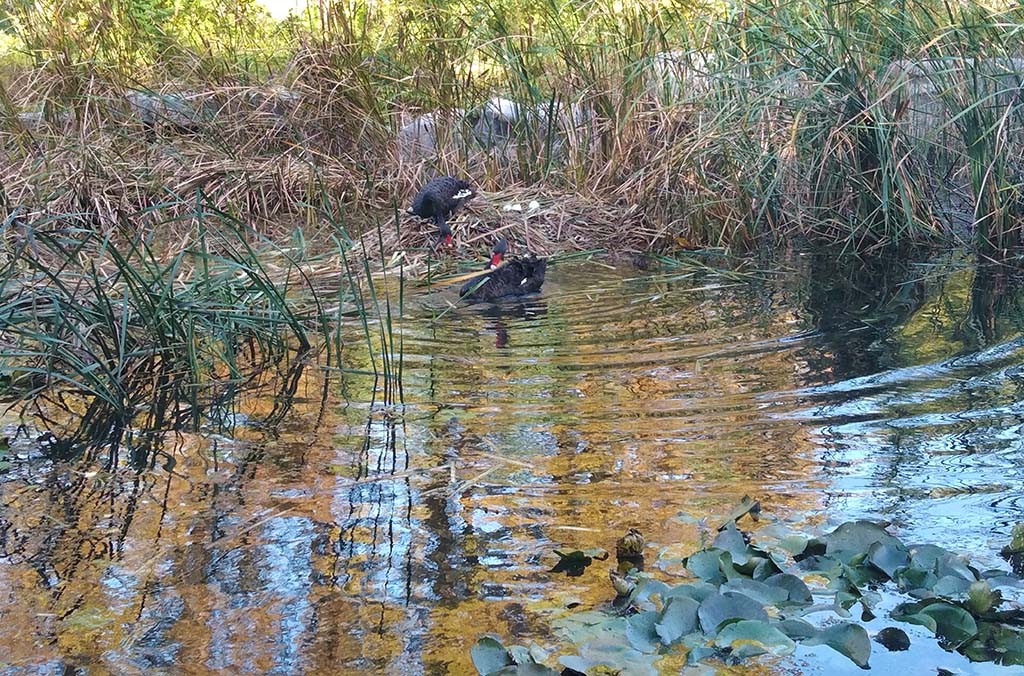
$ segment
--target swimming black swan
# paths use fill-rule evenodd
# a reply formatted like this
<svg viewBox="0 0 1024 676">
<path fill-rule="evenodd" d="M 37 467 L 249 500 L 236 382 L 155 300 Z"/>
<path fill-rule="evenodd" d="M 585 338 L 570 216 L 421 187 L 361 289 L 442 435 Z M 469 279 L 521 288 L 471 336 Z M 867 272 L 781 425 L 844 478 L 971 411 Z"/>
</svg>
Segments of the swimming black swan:
<svg viewBox="0 0 1024 676">
<path fill-rule="evenodd" d="M 507 252 L 508 245 L 506 238 L 500 238 L 493 248 L 491 261 L 486 269 L 494 269 L 490 274 L 470 280 L 460 291 L 460 297 L 476 301 L 491 301 L 504 297 L 525 295 L 539 291 L 543 285 L 547 261 L 532 254 L 522 257 L 512 258 L 502 264 L 502 258 Z"/>
<path fill-rule="evenodd" d="M 441 176 L 429 180 L 417 193 L 408 212 L 424 219 L 432 220 L 438 226 L 438 242 L 442 241 L 447 245 L 451 245 L 452 237 L 452 231 L 445 221 L 463 205 L 475 196 L 476 192 L 471 188 L 469 183 L 451 176 Z"/>
</svg>

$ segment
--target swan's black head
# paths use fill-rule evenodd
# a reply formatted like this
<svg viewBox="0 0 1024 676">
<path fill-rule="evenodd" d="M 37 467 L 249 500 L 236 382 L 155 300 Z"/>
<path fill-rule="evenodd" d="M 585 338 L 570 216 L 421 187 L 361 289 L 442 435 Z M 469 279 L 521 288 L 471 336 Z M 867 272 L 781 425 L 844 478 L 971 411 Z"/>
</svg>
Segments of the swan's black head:
<svg viewBox="0 0 1024 676">
<path fill-rule="evenodd" d="M 508 249 L 508 244 L 506 238 L 502 237 L 497 240 L 497 241 L 492 249 L 491 256 L 491 267 L 497 267 L 501 262 L 502 256 L 506 254 Z"/>
<path fill-rule="evenodd" d="M 442 219 L 438 219 L 438 240 L 446 245 L 450 246 L 452 243 L 453 234 L 451 229 L 447 222 Z"/>
</svg>

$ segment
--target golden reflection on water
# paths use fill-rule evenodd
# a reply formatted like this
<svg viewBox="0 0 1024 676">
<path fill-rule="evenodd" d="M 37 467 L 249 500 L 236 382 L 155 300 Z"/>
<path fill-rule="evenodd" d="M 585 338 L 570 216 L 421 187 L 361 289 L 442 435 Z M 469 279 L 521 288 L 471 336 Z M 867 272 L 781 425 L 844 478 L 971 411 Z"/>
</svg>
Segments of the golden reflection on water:
<svg viewBox="0 0 1024 676">
<path fill-rule="evenodd" d="M 326 406 L 321 403 L 325 373 L 311 367 L 301 374 L 290 414 L 273 430 L 245 424 L 265 418 L 275 407 L 272 395 L 242 399 L 230 434 L 171 434 L 166 447 L 176 464 L 142 473 L 28 459 L 3 483 L 3 562 L 0 567 L 3 662 L 14 671 L 49 673 L 62 664 L 92 673 L 473 673 L 468 649 L 480 632 L 495 632 L 507 641 L 559 647 L 547 624 L 573 607 L 598 607 L 612 596 L 606 573 L 614 562 L 596 563 L 579 579 L 550 574 L 554 549 L 611 548 L 629 526 L 646 534 L 650 563 L 662 548 L 682 554 L 699 546 L 698 518 L 716 521 L 745 494 L 760 498 L 765 514 L 816 521 L 837 489 L 820 427 L 801 415 L 808 387 L 870 374 L 890 352 L 909 364 L 950 354 L 950 331 L 922 329 L 925 293 L 889 318 L 883 339 L 899 345 L 879 356 L 856 344 L 864 332 L 825 334 L 835 294 L 808 301 L 795 275 L 693 294 L 693 280 L 627 282 L 633 273 L 575 266 L 556 267 L 542 297 L 495 312 L 463 307 L 431 322 L 442 302 L 431 296 L 410 297 L 402 328 L 405 354 L 404 407 L 368 406 L 372 384 L 364 377 L 343 382 L 350 404 L 336 395 L 342 383 L 331 381 Z M 371 368 L 355 330 L 345 352 L 352 368 Z M 969 285 L 948 286 L 963 309 Z M 742 673 L 775 672 L 777 665 L 746 668 Z"/>
</svg>

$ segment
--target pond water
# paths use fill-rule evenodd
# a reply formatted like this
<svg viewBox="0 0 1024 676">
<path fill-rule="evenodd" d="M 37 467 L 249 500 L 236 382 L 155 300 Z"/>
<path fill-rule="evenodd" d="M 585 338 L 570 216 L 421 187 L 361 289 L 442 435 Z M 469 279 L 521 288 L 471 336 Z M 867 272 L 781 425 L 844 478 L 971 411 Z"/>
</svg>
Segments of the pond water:
<svg viewBox="0 0 1024 676">
<path fill-rule="evenodd" d="M 558 649 L 548 623 L 576 604 L 595 607 L 612 597 L 605 563 L 574 579 L 550 573 L 555 549 L 611 547 L 628 527 L 639 527 L 648 540 L 648 560 L 698 548 L 702 517 L 714 524 L 746 494 L 761 500 L 764 515 L 812 532 L 859 516 L 890 520 L 894 534 L 970 554 L 986 566 L 1007 566 L 998 556 L 1024 506 L 1021 427 L 1024 416 L 1024 316 L 1014 280 L 954 254 L 924 263 L 890 259 L 839 265 L 826 253 L 795 253 L 748 277 L 648 272 L 598 261 L 556 264 L 540 296 L 497 306 L 459 307 L 440 316 L 452 294 L 409 289 L 399 329 L 404 353 L 402 405 L 372 403 L 368 377 L 331 378 L 311 367 L 291 381 L 291 409 L 277 425 L 257 425 L 281 405 L 271 392 L 242 400 L 225 416 L 229 429 L 167 436 L 165 460 L 143 473 L 49 460 L 6 419 L 13 446 L 0 481 L 0 673 L 325 673 L 470 674 L 469 647 L 482 631 Z M 932 639 L 916 640 L 911 652 L 887 655 L 876 645 L 872 666 L 933 674 L 938 666 L 965 673 L 1012 673 L 940 650 Z M 852 663 L 802 648 L 793 657 L 764 665 L 765 671 L 855 673 Z M 370 368 L 354 325 L 349 358 L 355 368 Z"/>
</svg>

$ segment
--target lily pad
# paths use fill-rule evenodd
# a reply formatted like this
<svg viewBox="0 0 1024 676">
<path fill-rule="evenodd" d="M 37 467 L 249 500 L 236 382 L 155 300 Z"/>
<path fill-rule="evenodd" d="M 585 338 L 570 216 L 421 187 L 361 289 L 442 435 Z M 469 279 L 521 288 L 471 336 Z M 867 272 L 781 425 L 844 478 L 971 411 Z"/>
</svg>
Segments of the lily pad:
<svg viewBox="0 0 1024 676">
<path fill-rule="evenodd" d="M 810 604 L 813 600 L 812 594 L 806 584 L 798 577 L 794 575 L 786 573 L 781 573 L 772 576 L 764 580 L 765 584 L 774 586 L 786 592 L 786 597 L 785 601 L 795 604 Z"/>
<path fill-rule="evenodd" d="M 882 527 L 870 521 L 860 520 L 842 524 L 825 538 L 827 555 L 836 556 L 846 562 L 855 555 L 867 551 L 870 546 L 876 543 L 888 544 L 895 547 L 901 544 L 899 540 L 885 531 Z"/>
<path fill-rule="evenodd" d="M 683 596 L 670 598 L 665 608 L 659 617 L 654 627 L 658 636 L 665 645 L 670 645 L 678 640 L 683 636 L 698 629 L 698 610 L 701 606 L 696 600 Z"/>
<path fill-rule="evenodd" d="M 713 635 L 723 623 L 729 620 L 757 620 L 768 621 L 768 616 L 761 604 L 738 592 L 727 592 L 723 594 L 714 594 L 705 599 L 699 606 L 698 615 L 701 627 L 706 634 Z"/>
<path fill-rule="evenodd" d="M 935 571 L 936 575 L 940 578 L 947 576 L 954 576 L 959 577 L 969 582 L 975 582 L 978 578 L 977 571 L 973 569 L 964 558 L 954 554 L 948 553 L 936 562 Z"/>
<path fill-rule="evenodd" d="M 896 571 L 909 565 L 910 561 L 910 555 L 902 545 L 894 545 L 889 543 L 875 542 L 868 548 L 866 560 L 874 567 L 887 575 L 890 579 L 894 578 Z"/>
<path fill-rule="evenodd" d="M 530 662 L 532 663 L 527 663 L 508 666 L 491 673 L 489 676 L 560 676 L 558 672 L 544 665 Z"/>
<path fill-rule="evenodd" d="M 871 652 L 871 644 L 870 639 L 866 631 L 862 626 L 849 623 L 844 623 L 831 626 L 820 631 L 814 636 L 802 641 L 806 645 L 826 645 L 849 658 L 858 666 L 862 668 L 867 668 Z"/>
<path fill-rule="evenodd" d="M 716 548 L 729 552 L 733 563 L 737 565 L 742 565 L 746 563 L 750 557 L 751 553 L 742 533 L 738 530 L 733 522 L 729 522 L 718 534 L 715 538 L 713 545 Z"/>
<path fill-rule="evenodd" d="M 656 626 L 660 614 L 651 610 L 635 614 L 627 619 L 626 635 L 631 646 L 640 652 L 651 653 L 655 652 L 659 649 L 661 642 Z"/>
<path fill-rule="evenodd" d="M 721 592 L 734 591 L 742 593 L 765 605 L 778 605 L 788 600 L 788 590 L 752 579 L 738 578 L 729 581 L 721 586 Z"/>
<path fill-rule="evenodd" d="M 717 592 L 718 588 L 717 586 L 701 582 L 693 582 L 689 583 L 683 583 L 670 588 L 662 594 L 662 598 L 666 601 L 672 597 L 681 596 L 693 599 L 699 603 L 703 601 L 709 596 Z"/>
<path fill-rule="evenodd" d="M 718 530 L 723 530 L 731 524 L 735 526 L 735 523 L 743 516 L 749 514 L 754 521 L 757 521 L 761 510 L 760 502 L 745 495 L 724 519 Z"/>
<path fill-rule="evenodd" d="M 709 583 L 717 585 L 725 581 L 726 577 L 723 571 L 728 570 L 733 570 L 731 555 L 726 551 L 714 548 L 699 551 L 684 560 L 685 567 L 691 574 Z"/>
<path fill-rule="evenodd" d="M 936 627 L 935 631 L 936 635 L 954 645 L 959 645 L 972 638 L 978 633 L 976 621 L 966 610 L 957 606 L 937 601 L 921 609 L 920 614 L 930 617 L 935 621 Z"/>
<path fill-rule="evenodd" d="M 513 665 L 513 661 L 508 652 L 499 639 L 492 635 L 486 635 L 481 637 L 475 642 L 470 651 L 471 660 L 478 673 L 483 676 L 493 673 L 507 666 Z"/>
<path fill-rule="evenodd" d="M 742 620 L 726 625 L 715 639 L 715 645 L 721 648 L 729 648 L 738 657 L 746 657 L 759 654 L 770 653 L 774 655 L 783 655 L 791 653 L 795 647 L 794 641 L 781 631 L 765 621 L 753 620 Z"/>
<path fill-rule="evenodd" d="M 811 637 L 817 635 L 818 629 L 807 621 L 795 618 L 789 618 L 776 623 L 776 627 L 790 638 L 796 640 L 803 640 Z"/>
</svg>

